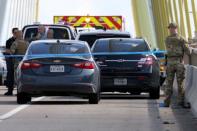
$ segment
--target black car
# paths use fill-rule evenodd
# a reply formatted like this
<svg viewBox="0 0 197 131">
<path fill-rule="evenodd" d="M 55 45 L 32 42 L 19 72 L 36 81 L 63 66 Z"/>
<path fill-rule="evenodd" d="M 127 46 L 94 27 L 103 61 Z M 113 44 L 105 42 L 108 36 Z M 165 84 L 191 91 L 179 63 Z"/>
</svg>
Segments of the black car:
<svg viewBox="0 0 197 131">
<path fill-rule="evenodd" d="M 145 40 L 141 39 L 114 38 L 110 38 L 106 39 L 100 39 L 95 42 L 92 48 L 92 52 L 96 61 L 100 68 L 101 72 L 101 88 L 102 92 L 116 92 L 114 91 L 123 92 L 129 92 L 133 94 L 139 94 L 143 92 L 147 92 L 150 93 L 150 98 L 157 99 L 160 95 L 160 70 L 159 61 L 156 57 L 152 52 L 148 44 Z"/>
<path fill-rule="evenodd" d="M 92 46 L 96 40 L 103 38 L 131 38 L 131 37 L 130 33 L 126 32 L 114 31 L 105 31 L 99 30 L 97 31 L 92 31 L 86 32 L 82 32 L 77 35 L 76 40 L 85 41 L 89 44 L 90 47 L 92 47 Z"/>
</svg>

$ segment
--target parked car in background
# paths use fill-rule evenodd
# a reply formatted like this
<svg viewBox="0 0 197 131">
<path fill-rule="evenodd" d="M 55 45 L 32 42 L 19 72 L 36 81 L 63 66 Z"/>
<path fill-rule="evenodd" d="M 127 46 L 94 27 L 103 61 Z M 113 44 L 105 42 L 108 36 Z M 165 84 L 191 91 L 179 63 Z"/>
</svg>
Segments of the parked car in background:
<svg viewBox="0 0 197 131">
<path fill-rule="evenodd" d="M 88 96 L 90 104 L 97 104 L 100 99 L 100 71 L 91 54 L 88 44 L 85 42 L 77 41 L 55 40 L 42 40 L 38 41 L 35 41 L 31 43 L 26 54 L 24 58 L 18 67 L 17 72 L 17 101 L 20 105 L 31 101 L 31 96 L 62 96 L 67 95 Z"/>
<path fill-rule="evenodd" d="M 139 94 L 142 92 L 146 92 L 150 93 L 150 98 L 157 99 L 160 97 L 160 71 L 159 62 L 155 55 L 152 53 L 150 48 L 148 44 L 145 40 L 141 39 L 116 38 L 110 38 L 106 39 L 100 39 L 95 42 L 92 48 L 92 52 L 95 60 L 100 68 L 101 72 L 101 92 L 116 92 L 114 91 L 122 92 L 131 92 L 131 94 Z"/>
<path fill-rule="evenodd" d="M 131 38 L 131 37 L 130 33 L 126 32 L 115 31 L 111 31 L 107 30 L 109 31 L 97 30 L 99 31 L 82 32 L 77 35 L 76 40 L 79 40 L 88 42 L 88 43 L 91 48 L 92 46 L 96 40 L 103 38 Z"/>
</svg>

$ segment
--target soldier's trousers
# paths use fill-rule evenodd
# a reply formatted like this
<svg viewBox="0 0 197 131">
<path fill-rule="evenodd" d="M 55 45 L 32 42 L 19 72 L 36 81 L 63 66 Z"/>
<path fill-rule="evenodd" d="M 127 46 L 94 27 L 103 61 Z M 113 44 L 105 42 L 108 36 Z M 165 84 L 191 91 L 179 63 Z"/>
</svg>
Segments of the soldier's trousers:
<svg viewBox="0 0 197 131">
<path fill-rule="evenodd" d="M 166 85 L 167 83 L 165 90 L 166 100 L 169 104 L 170 103 L 171 97 L 173 93 L 173 82 L 175 77 L 175 73 L 176 75 L 178 87 L 178 97 L 177 99 L 178 103 L 184 102 L 184 91 L 183 82 L 185 78 L 185 68 L 183 64 L 178 62 L 179 63 L 168 63 L 166 72 L 167 74 L 166 83 L 167 81 Z"/>
</svg>

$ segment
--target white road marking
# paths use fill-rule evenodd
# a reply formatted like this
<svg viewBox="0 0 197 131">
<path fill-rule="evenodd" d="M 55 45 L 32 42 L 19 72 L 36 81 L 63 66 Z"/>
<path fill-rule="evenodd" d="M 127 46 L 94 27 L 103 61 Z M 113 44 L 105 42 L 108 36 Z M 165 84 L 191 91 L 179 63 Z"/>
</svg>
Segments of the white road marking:
<svg viewBox="0 0 197 131">
<path fill-rule="evenodd" d="M 31 105 L 32 104 L 26 104 L 24 105 L 18 106 L 18 107 L 5 114 L 0 116 L 0 122 L 2 122 L 4 120 L 8 119 L 19 112 L 25 109 Z M 32 100 L 34 102 L 42 101 L 41 100 L 45 98 L 46 97 L 39 97 Z"/>
</svg>

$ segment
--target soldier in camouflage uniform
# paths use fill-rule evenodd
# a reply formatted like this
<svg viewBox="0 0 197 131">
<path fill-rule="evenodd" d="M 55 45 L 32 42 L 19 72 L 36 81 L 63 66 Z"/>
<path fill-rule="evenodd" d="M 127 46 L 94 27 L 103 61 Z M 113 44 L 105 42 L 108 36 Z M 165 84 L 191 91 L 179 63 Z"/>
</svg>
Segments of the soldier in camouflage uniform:
<svg viewBox="0 0 197 131">
<path fill-rule="evenodd" d="M 183 62 L 183 58 L 185 53 L 190 54 L 191 52 L 188 46 L 188 42 L 181 36 L 177 33 L 177 27 L 176 23 L 170 23 L 168 27 L 170 34 L 166 39 L 165 41 L 167 53 L 167 71 L 166 69 L 167 76 L 166 81 L 167 79 L 167 84 L 165 89 L 165 93 L 166 97 L 164 101 L 164 105 L 165 107 L 169 107 L 171 101 L 171 97 L 173 93 L 173 82 L 176 74 L 177 81 L 178 87 L 178 95 L 177 104 L 181 106 L 184 106 L 184 91 L 183 82 L 185 78 L 185 68 Z"/>
<path fill-rule="evenodd" d="M 17 31 L 16 35 L 16 39 L 14 43 L 12 44 L 11 49 L 10 48 L 12 54 L 15 55 L 20 55 L 22 56 L 18 56 L 14 58 L 14 66 L 15 72 L 16 70 L 18 66 L 18 65 L 22 59 L 23 57 L 23 55 L 25 55 L 27 48 L 29 44 L 28 42 L 23 39 L 23 35 L 22 31 L 18 30 L 20 31 Z"/>
</svg>

